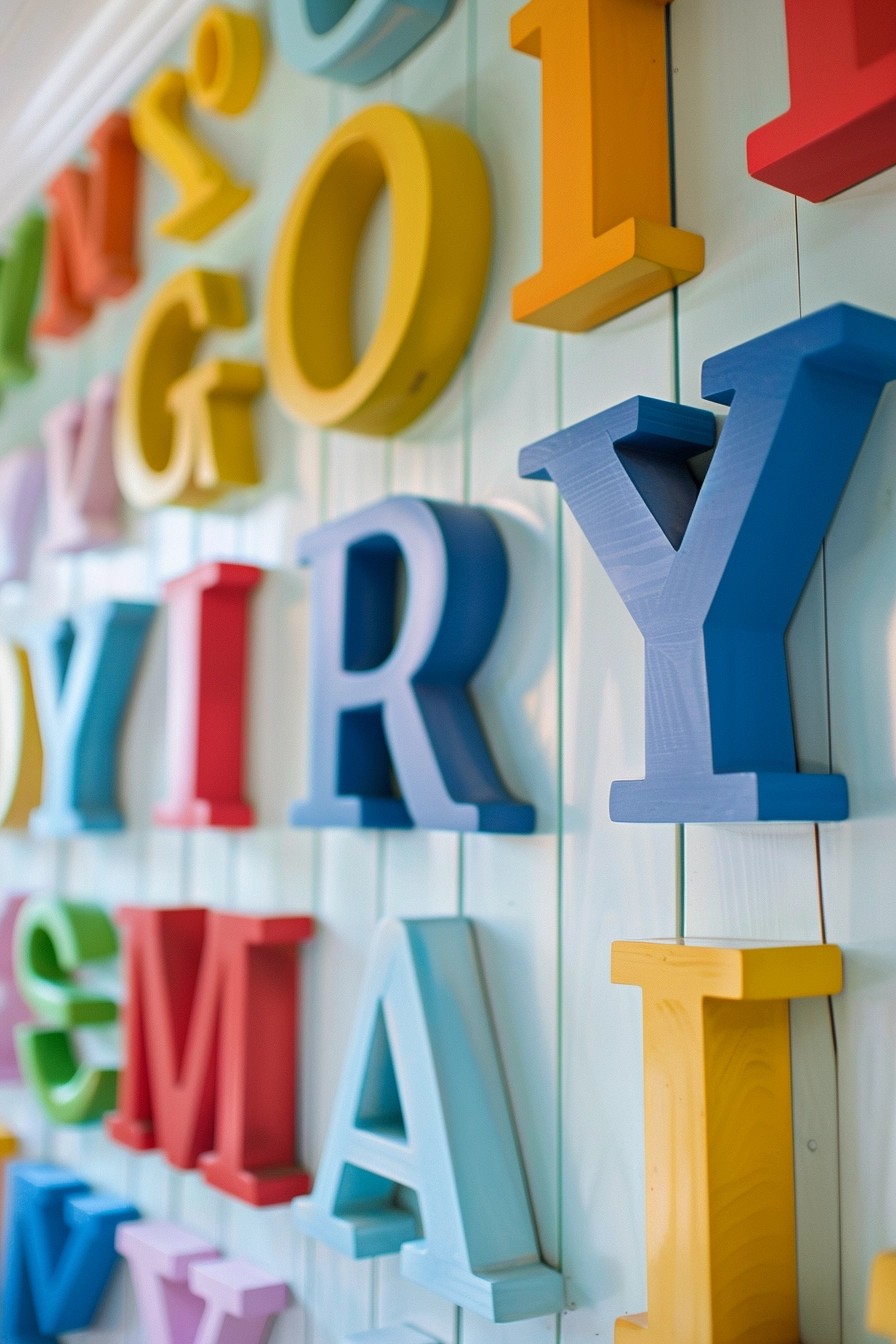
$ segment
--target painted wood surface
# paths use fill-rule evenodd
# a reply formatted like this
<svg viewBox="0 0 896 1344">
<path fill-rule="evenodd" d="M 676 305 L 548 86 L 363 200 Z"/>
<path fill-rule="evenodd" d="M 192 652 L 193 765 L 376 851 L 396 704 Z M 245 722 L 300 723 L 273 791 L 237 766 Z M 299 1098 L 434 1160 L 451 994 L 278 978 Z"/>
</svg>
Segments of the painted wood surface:
<svg viewBox="0 0 896 1344">
<path fill-rule="evenodd" d="M 40 377 L 8 397 L 0 419 L 0 452 L 36 440 L 43 415 L 119 363 L 146 303 L 162 281 L 189 263 L 240 273 L 250 302 L 247 326 L 209 338 L 210 358 L 262 360 L 264 277 L 283 213 L 306 166 L 341 120 L 371 103 L 390 101 L 462 124 L 478 141 L 488 165 L 495 206 L 495 254 L 477 338 L 448 390 L 419 421 L 387 441 L 295 425 L 264 395 L 255 419 L 263 484 L 196 513 L 168 508 L 129 520 L 124 544 L 110 551 L 35 557 L 31 583 L 0 589 L 0 628 L 15 635 L 32 615 L 59 616 L 90 600 L 157 601 L 163 583 L 205 561 L 233 561 L 272 570 L 252 601 L 246 785 L 259 825 L 241 833 L 152 829 L 151 808 L 165 794 L 163 621 L 152 630 L 122 743 L 122 800 L 132 826 L 116 835 L 40 841 L 0 830 L 0 865 L 6 886 L 117 905 L 200 904 L 244 912 L 313 912 L 320 930 L 303 956 L 303 1058 L 298 1157 L 313 1171 L 320 1157 L 372 930 L 381 915 L 463 914 L 473 917 L 543 1257 L 564 1271 L 567 1307 L 560 1317 L 496 1327 L 401 1278 L 396 1257 L 356 1263 L 302 1237 L 286 1209 L 251 1209 L 168 1167 L 161 1155 L 125 1153 L 97 1129 L 53 1130 L 23 1088 L 0 1083 L 0 1120 L 26 1139 L 26 1156 L 67 1164 L 151 1217 L 172 1220 L 288 1282 L 294 1298 L 273 1327 L 272 1343 L 338 1344 L 345 1334 L 405 1323 L 446 1344 L 542 1344 L 610 1337 L 615 1319 L 646 1306 L 640 1004 L 637 989 L 610 985 L 610 942 L 677 934 L 842 942 L 847 986 L 840 998 L 792 1008 L 800 1328 L 804 1344 L 833 1344 L 842 1339 L 863 1341 L 867 1277 L 874 1254 L 896 1244 L 894 1165 L 896 934 L 892 895 L 896 800 L 895 708 L 896 392 L 886 394 L 787 638 L 800 768 L 843 771 L 850 783 L 853 819 L 837 826 L 626 826 L 608 821 L 609 783 L 643 771 L 643 643 L 615 590 L 553 490 L 516 477 L 519 447 L 636 394 L 700 403 L 699 374 L 704 358 L 832 302 L 850 301 L 896 316 L 892 242 L 896 218 L 894 170 L 815 207 L 747 176 L 745 136 L 787 104 L 783 0 L 680 0 L 670 8 L 676 225 L 706 237 L 707 269 L 697 279 L 586 335 L 562 335 L 509 321 L 511 287 L 540 264 L 540 95 L 539 64 L 511 51 L 507 28 L 520 0 L 458 0 L 448 20 L 395 71 L 361 90 L 298 74 L 273 48 L 258 98 L 243 118 L 196 117 L 196 125 L 238 178 L 260 186 L 252 202 L 193 250 L 154 239 L 151 222 L 173 205 L 172 186 L 148 166 L 141 217 L 142 281 L 122 302 L 102 305 L 89 329 L 66 348 L 42 345 Z M 473 687 L 510 788 L 539 809 L 536 836 L 300 831 L 285 824 L 290 802 L 306 793 L 308 576 L 293 565 L 300 534 L 396 491 L 488 507 L 507 544 L 513 573 L 505 624 Z M 370 332 L 383 288 L 389 208 L 377 207 L 363 249 L 354 321 L 360 338 Z M 136 1344 L 143 1336 L 126 1274 L 119 1273 L 85 1344 Z M 145 61 L 185 66 L 187 33 L 147 51 Z M 82 141 L 102 113 L 95 77 L 88 84 L 96 116 L 82 114 Z M 100 1062 L 116 1057 L 116 1031 L 91 1045 Z M 174 0 L 157 1 L 145 12 L 172 14 Z M 130 71 L 134 88 L 152 65 Z"/>
</svg>

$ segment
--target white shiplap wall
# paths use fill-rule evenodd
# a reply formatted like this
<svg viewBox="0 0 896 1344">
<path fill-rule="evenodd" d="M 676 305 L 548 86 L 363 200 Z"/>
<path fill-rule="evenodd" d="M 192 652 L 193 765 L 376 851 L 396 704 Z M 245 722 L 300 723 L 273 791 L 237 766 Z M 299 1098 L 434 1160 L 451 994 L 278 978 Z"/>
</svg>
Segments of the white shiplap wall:
<svg viewBox="0 0 896 1344">
<path fill-rule="evenodd" d="M 615 1316 L 646 1307 L 639 994 L 609 985 L 611 940 L 676 933 L 839 940 L 846 948 L 847 990 L 836 1004 L 806 1004 L 793 1013 L 802 1330 L 805 1344 L 833 1344 L 842 1337 L 859 1341 L 869 1259 L 896 1240 L 894 1169 L 896 921 L 890 887 L 896 848 L 896 636 L 896 396 L 886 396 L 795 621 L 789 640 L 801 764 L 847 772 L 855 819 L 831 828 L 612 826 L 606 812 L 610 780 L 640 774 L 643 749 L 641 637 L 552 486 L 519 481 L 515 458 L 523 444 L 637 393 L 699 402 L 700 363 L 708 356 L 837 299 L 896 313 L 896 169 L 822 207 L 800 204 L 746 176 L 744 137 L 787 105 L 783 0 L 677 0 L 670 14 L 678 223 L 707 237 L 707 271 L 694 282 L 586 336 L 558 336 L 509 321 L 510 288 L 539 264 L 540 94 L 538 64 L 510 52 L 506 29 L 519 0 L 459 0 L 448 23 L 392 76 L 361 92 L 297 76 L 273 51 L 263 92 L 247 116 L 229 124 L 201 118 L 203 132 L 259 191 L 251 206 L 196 248 L 156 242 L 149 227 L 172 193 L 154 169 L 145 173 L 141 286 L 121 305 L 108 305 L 79 341 L 42 348 L 40 378 L 9 396 L 0 414 L 0 452 L 36 437 L 41 414 L 103 370 L 120 368 L 140 310 L 163 278 L 192 261 L 237 270 L 246 280 L 253 318 L 246 330 L 210 339 L 209 349 L 262 358 L 261 304 L 269 255 L 287 200 L 326 133 L 362 104 L 388 99 L 465 124 L 482 145 L 495 189 L 496 244 L 488 299 L 472 351 L 441 401 L 396 441 L 374 441 L 290 424 L 269 396 L 258 408 L 264 486 L 203 515 L 171 510 L 133 520 L 126 547 L 69 561 L 37 556 L 30 584 L 0 593 L 1 620 L 9 629 L 101 596 L 157 598 L 161 582 L 204 558 L 244 558 L 271 571 L 253 606 L 250 778 L 260 824 L 249 834 L 177 833 L 150 829 L 150 804 L 163 795 L 164 625 L 158 622 L 134 698 L 123 754 L 122 787 L 130 828 L 118 836 L 50 843 L 0 832 L 2 886 L 120 902 L 203 903 L 234 908 L 315 910 L 321 928 L 304 958 L 301 1158 L 313 1169 L 320 1154 L 371 930 L 383 914 L 464 913 L 475 920 L 543 1249 L 565 1272 L 569 1308 L 562 1318 L 497 1328 L 402 1280 L 395 1259 L 355 1264 L 293 1232 L 288 1210 L 253 1211 L 168 1168 L 161 1157 L 127 1155 L 96 1131 L 52 1131 L 21 1089 L 0 1089 L 0 1116 L 25 1136 L 30 1150 L 70 1163 L 101 1185 L 128 1193 L 146 1214 L 170 1216 L 285 1274 L 295 1294 L 272 1339 L 334 1344 L 348 1331 L 405 1320 L 449 1343 L 609 1340 Z M 492 509 L 510 550 L 513 575 L 507 619 L 476 685 L 489 735 L 511 785 L 539 807 L 535 838 L 294 831 L 283 824 L 289 802 L 303 792 L 309 585 L 291 560 L 302 531 L 396 490 L 474 502 Z M 33 40 L 34 6 L 0 0 L 0 70 L 6 91 L 0 121 L 0 192 L 8 221 L 156 52 L 199 3 L 72 0 L 65 22 L 80 14 L 98 49 L 117 50 L 120 88 L 86 81 L 97 60 L 59 24 L 43 44 Z M 141 1338 L 125 1275 L 119 1275 L 87 1344 L 124 1344 Z M 384 209 L 373 227 L 359 321 L 369 324 L 389 223 Z"/>
</svg>

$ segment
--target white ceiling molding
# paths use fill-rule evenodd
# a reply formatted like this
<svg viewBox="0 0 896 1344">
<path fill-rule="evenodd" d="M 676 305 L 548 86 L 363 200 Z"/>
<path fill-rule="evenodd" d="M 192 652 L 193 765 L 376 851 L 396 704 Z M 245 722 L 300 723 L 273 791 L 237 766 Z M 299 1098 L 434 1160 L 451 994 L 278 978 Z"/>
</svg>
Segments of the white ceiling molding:
<svg viewBox="0 0 896 1344">
<path fill-rule="evenodd" d="M 0 230 L 5 234 L 41 190 L 47 180 L 82 148 L 96 125 L 128 96 L 207 0 L 41 0 L 0 0 Z"/>
</svg>

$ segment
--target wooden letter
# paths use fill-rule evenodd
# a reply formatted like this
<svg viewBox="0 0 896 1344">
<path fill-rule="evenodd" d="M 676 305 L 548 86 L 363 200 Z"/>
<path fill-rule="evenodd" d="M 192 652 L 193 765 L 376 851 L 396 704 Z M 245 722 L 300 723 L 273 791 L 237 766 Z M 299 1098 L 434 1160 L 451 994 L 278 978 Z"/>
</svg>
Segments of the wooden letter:
<svg viewBox="0 0 896 1344">
<path fill-rule="evenodd" d="M 535 828 L 533 807 L 512 797 L 501 781 L 470 700 L 468 685 L 486 655 L 501 621 L 507 590 L 507 560 L 500 534 L 485 510 L 409 497 L 393 497 L 306 534 L 300 545 L 300 560 L 313 565 L 312 622 L 310 797 L 292 810 L 292 823 L 305 826 L 426 827 L 436 829 L 529 833 Z M 395 629 L 400 559 L 408 574 L 407 601 L 396 637 Z"/>
<path fill-rule="evenodd" d="M 786 12 L 791 100 L 790 110 L 750 134 L 747 141 L 749 174 L 773 186 L 815 202 L 822 201 L 896 164 L 896 7 L 888 0 L 784 0 Z"/>
<path fill-rule="evenodd" d="M 236 183 L 223 163 L 195 136 L 186 123 L 187 80 L 184 74 L 175 69 L 163 68 L 137 94 L 132 110 L 132 126 L 134 138 L 140 148 L 177 185 L 180 201 L 169 213 L 156 221 L 154 230 L 162 237 L 193 243 L 200 241 L 249 201 L 254 193 L 250 187 Z"/>
<path fill-rule="evenodd" d="M 896 378 L 896 320 L 840 304 L 812 315 L 706 361 L 703 367 L 703 397 L 731 407 L 705 480 L 699 490 L 687 463 L 712 445 L 716 427 L 711 412 L 639 397 L 522 450 L 521 475 L 554 480 L 646 639 L 646 779 L 612 783 L 609 814 L 618 821 L 839 820 L 848 814 L 846 782 L 841 775 L 797 774 L 784 634 L 887 381 Z"/>
<path fill-rule="evenodd" d="M 513 296 L 513 320 L 570 332 L 585 331 L 693 277 L 704 268 L 703 238 L 672 226 L 666 71 L 665 3 L 658 0 L 531 0 L 511 20 L 511 46 L 541 60 L 543 121 L 542 154 L 542 268 L 516 287 Z"/>
<path fill-rule="evenodd" d="M 119 911 L 119 921 L 126 931 L 126 1046 L 116 1114 L 105 1119 L 110 1137 L 136 1151 L 161 1147 L 172 1164 L 185 1170 L 200 1166 L 208 1183 L 255 1206 L 281 1203 L 310 1188 L 307 1174 L 295 1166 L 295 1143 L 297 1028 L 297 944 L 312 937 L 313 920 L 303 916 L 261 918 L 195 909 L 156 910 L 125 907 Z"/>
<path fill-rule="evenodd" d="M 104 298 L 117 298 L 130 291 L 140 276 L 134 252 L 137 207 L 138 155 L 132 139 L 129 118 L 125 113 L 113 113 L 102 122 L 89 141 L 96 158 L 89 173 L 73 165 L 64 168 L 46 190 L 52 209 L 47 249 L 47 267 L 43 308 L 33 328 L 37 335 L 66 338 L 75 335 L 90 321 L 96 304 Z"/>
<path fill-rule="evenodd" d="M 892 1340 L 896 1339 L 896 1252 L 887 1251 L 877 1254 L 872 1264 L 868 1290 L 866 1317 L 866 1326 L 869 1331 Z"/>
<path fill-rule="evenodd" d="M 246 827 L 254 825 L 254 811 L 243 797 L 244 724 L 248 608 L 249 594 L 262 577 L 261 569 L 244 565 L 208 563 L 164 586 L 168 615 L 168 687 L 167 732 L 169 772 L 169 799 L 153 810 L 155 824 L 185 827 L 211 826 Z"/>
<path fill-rule="evenodd" d="M 192 362 L 203 336 L 212 328 L 238 329 L 246 322 L 242 285 L 237 275 L 189 269 L 178 273 L 160 287 L 145 312 L 130 349 L 121 387 L 115 445 L 115 467 L 121 493 L 136 508 L 147 509 L 167 504 L 204 505 L 230 487 L 254 484 L 259 480 L 249 404 L 262 385 L 259 365 L 214 359 L 193 369 Z"/>
<path fill-rule="evenodd" d="M 45 470 L 43 453 L 38 448 L 22 447 L 5 454 L 0 459 L 0 584 L 13 581 L 27 580 L 36 536 L 37 525 L 45 490 Z"/>
<path fill-rule="evenodd" d="M 103 1068 L 80 1060 L 72 1030 L 111 1023 L 118 1018 L 116 1001 L 79 983 L 77 973 L 83 966 L 112 959 L 118 951 L 117 931 L 102 907 L 87 904 L 34 898 L 26 902 L 17 919 L 15 935 L 16 976 L 20 992 L 35 1015 L 50 1026 L 20 1025 L 16 1030 L 16 1045 L 22 1074 L 52 1122 L 59 1124 L 92 1123 L 114 1107 L 118 1075 L 117 1068 Z"/>
<path fill-rule="evenodd" d="M 48 548 L 57 553 L 75 553 L 116 543 L 122 539 L 121 500 L 113 465 L 113 429 L 117 399 L 117 378 L 112 375 L 100 375 L 91 382 L 84 403 L 74 400 L 63 403 L 43 418 L 42 431 L 47 457 Z"/>
<path fill-rule="evenodd" d="M 42 790 L 43 752 L 27 652 L 7 640 L 0 638 L 0 826 L 12 829 L 23 829 L 28 826 L 31 813 L 39 804 Z"/>
<path fill-rule="evenodd" d="M 8 1200 L 1 1316 L 4 1344 L 57 1344 L 57 1334 L 89 1328 L 117 1258 L 114 1243 L 116 1229 L 121 1222 L 139 1217 L 135 1208 L 112 1197 L 96 1194 L 73 1174 L 49 1165 L 14 1162 L 8 1166 Z"/>
<path fill-rule="evenodd" d="M 339 127 L 316 155 L 286 214 L 270 270 L 266 304 L 266 343 L 272 385 L 284 408 L 303 421 L 378 436 L 395 434 L 416 419 L 447 386 L 472 335 L 484 291 L 491 246 L 491 208 L 487 174 L 475 143 L 460 128 L 389 105 L 367 107 Z M 392 206 L 392 256 L 388 289 L 377 329 L 363 354 L 356 359 L 352 336 L 352 284 L 356 257 L 371 209 L 387 182 Z"/>
<path fill-rule="evenodd" d="M 212 1246 L 178 1226 L 159 1222 L 140 1221 L 119 1226 L 115 1247 L 128 1262 L 140 1317 L 147 1339 L 154 1344 L 260 1344 L 267 1339 L 273 1317 L 286 1307 L 289 1295 L 285 1284 L 245 1261 L 220 1258 Z"/>
<path fill-rule="evenodd" d="M 200 17 L 193 30 L 190 49 L 190 63 L 186 78 L 188 91 L 192 101 L 212 113 L 227 116 L 240 116 L 253 102 L 260 82 L 264 63 L 264 45 L 260 24 L 254 16 L 222 5 L 211 5 Z"/>
<path fill-rule="evenodd" d="M 14 1028 L 30 1019 L 28 1009 L 18 990 L 16 982 L 13 951 L 13 932 L 16 919 L 27 898 L 23 895 L 8 895 L 5 900 L 0 917 L 0 1083 L 19 1081 L 21 1077 L 15 1045 Z M 0 1128 L 0 1160 L 7 1155 L 3 1147 L 6 1131 Z"/>
<path fill-rule="evenodd" d="M 33 377 L 36 371 L 29 347 L 29 334 L 33 309 L 36 300 L 44 257 L 45 221 L 41 214 L 34 212 L 26 215 L 15 229 L 10 250 L 5 258 L 0 258 L 0 391 L 8 385 L 25 383 Z"/>
<path fill-rule="evenodd" d="M 613 982 L 642 986 L 644 1044 L 648 1315 L 622 1317 L 616 1323 L 616 1344 L 740 1344 L 751 1338 L 773 1344 L 799 1344 L 797 1298 L 789 1018 L 789 999 L 839 993 L 842 983 L 841 953 L 836 946 L 731 945 L 671 940 L 667 942 L 615 943 L 612 952 Z"/>
<path fill-rule="evenodd" d="M 81 610 L 73 621 L 64 619 L 34 633 L 29 642 L 31 669 L 44 749 L 43 789 L 40 807 L 30 816 L 31 831 L 42 836 L 66 836 L 85 830 L 120 830 L 123 821 L 117 804 L 118 741 L 125 712 L 155 609 L 152 604 L 101 602 Z"/>
<path fill-rule="evenodd" d="M 355 1259 L 399 1253 L 404 1276 L 491 1320 L 503 1323 L 553 1313 L 563 1308 L 562 1276 L 542 1263 L 482 981 L 472 925 L 462 918 L 385 921 L 377 932 L 313 1194 L 292 1206 L 302 1231 Z M 419 1217 L 397 1197 L 401 1189 L 413 1189 L 419 1203 Z"/>
<path fill-rule="evenodd" d="M 452 7 L 453 0 L 347 0 L 273 0 L 271 15 L 278 46 L 286 59 L 298 70 L 354 85 L 370 83 L 398 65 L 439 26 Z"/>
</svg>

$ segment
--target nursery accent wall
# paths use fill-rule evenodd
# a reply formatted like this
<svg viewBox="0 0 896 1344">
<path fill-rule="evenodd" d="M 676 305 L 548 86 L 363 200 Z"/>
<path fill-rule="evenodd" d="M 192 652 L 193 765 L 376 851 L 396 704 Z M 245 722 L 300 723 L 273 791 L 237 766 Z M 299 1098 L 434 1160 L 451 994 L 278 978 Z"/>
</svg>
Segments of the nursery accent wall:
<svg viewBox="0 0 896 1344">
<path fill-rule="evenodd" d="M 242 280 L 246 320 L 205 334 L 202 357 L 262 368 L 251 398 L 258 478 L 208 504 L 129 508 L 120 545 L 59 555 L 37 540 L 26 576 L 0 585 L 0 633 L 17 639 L 92 602 L 163 603 L 166 584 L 207 562 L 260 569 L 246 600 L 244 794 L 256 823 L 243 829 L 159 825 L 156 809 L 174 798 L 166 660 L 181 617 L 170 601 L 153 620 L 123 719 L 118 790 L 124 828 L 51 837 L 0 827 L 2 891 L 118 908 L 197 907 L 245 915 L 314 916 L 313 937 L 293 932 L 298 951 L 295 1166 L 312 1177 L 321 1169 L 378 922 L 461 916 L 472 922 L 493 1041 L 541 1261 L 562 1275 L 564 1309 L 500 1325 L 403 1274 L 397 1254 L 354 1260 L 312 1234 L 287 1202 L 257 1208 L 154 1152 L 123 1146 L 101 1124 L 55 1125 L 25 1083 L 0 1080 L 0 1122 L 32 1160 L 59 1164 L 145 1218 L 176 1224 L 288 1286 L 286 1305 L 275 1313 L 271 1343 L 333 1344 L 378 1327 L 409 1326 L 441 1344 L 577 1344 L 610 1338 L 618 1318 L 648 1310 L 647 1202 L 658 1179 L 645 1154 L 642 991 L 633 972 L 611 973 L 611 944 L 677 938 L 840 946 L 845 987 L 831 961 L 789 1006 L 799 1327 L 802 1344 L 861 1342 L 872 1260 L 896 1244 L 896 901 L 896 389 L 884 388 L 785 638 L 798 771 L 846 776 L 850 815 L 843 821 L 611 821 L 610 784 L 645 776 L 645 639 L 558 487 L 520 474 L 520 451 L 636 396 L 727 414 L 721 400 L 702 400 L 703 362 L 835 303 L 896 317 L 896 166 L 816 204 L 748 173 L 746 138 L 788 108 L 786 0 L 676 0 L 666 7 L 671 243 L 683 248 L 680 281 L 585 330 L 567 316 L 540 322 L 536 300 L 514 320 L 513 291 L 541 268 L 543 207 L 542 85 L 547 67 L 509 34 L 521 0 L 462 0 L 396 68 L 362 86 L 295 70 L 276 39 L 267 3 L 231 3 L 261 20 L 266 57 L 259 93 L 240 116 L 219 117 L 191 104 L 189 122 L 253 198 L 198 242 L 154 232 L 178 195 L 158 164 L 144 157 L 137 216 L 140 279 L 123 297 L 101 301 L 73 339 L 34 338 L 37 376 L 3 392 L 0 455 L 40 441 L 42 417 L 104 374 L 124 372 L 140 325 L 163 284 L 187 267 L 234 273 Z M 469 669 L 477 719 L 506 798 L 534 807 L 534 825 L 388 829 L 289 823 L 312 789 L 313 738 L 324 729 L 308 535 L 395 495 L 484 509 L 507 553 L 506 605 Z M 478 318 L 457 369 L 414 421 L 388 434 L 312 424 L 287 413 L 269 345 L 268 287 L 279 236 L 297 188 L 326 141 L 350 117 L 377 104 L 393 104 L 464 129 L 481 151 L 491 202 L 491 259 Z M 183 70 L 200 4 L 160 5 L 158 22 L 84 107 L 67 94 L 77 138 L 62 159 L 33 125 L 37 153 L 0 126 L 23 169 L 0 208 L 9 236 L 37 187 L 77 154 L 107 112 L 128 106 L 161 64 Z M 369 340 L 387 286 L 395 202 L 377 204 L 361 244 L 352 312 L 356 346 Z M 65 1339 L 112 1344 L 149 1339 L 126 1262 L 120 1260 L 91 1325 Z M 123 1030 L 110 1022 L 76 1032 L 81 1057 L 103 1068 L 121 1060 Z M 83 974 L 113 998 L 124 995 L 122 962 Z M 469 326 L 476 311 L 475 270 L 484 260 L 459 221 L 456 247 L 469 246 Z M 778 526 L 798 533 L 810 511 L 797 504 Z M 695 481 L 705 476 L 712 439 L 690 458 Z M 133 1257 L 140 1236 L 124 1222 L 115 1235 Z M 414 603 L 412 576 L 396 600 Z M 809 446 L 804 494 L 814 490 Z"/>
</svg>

